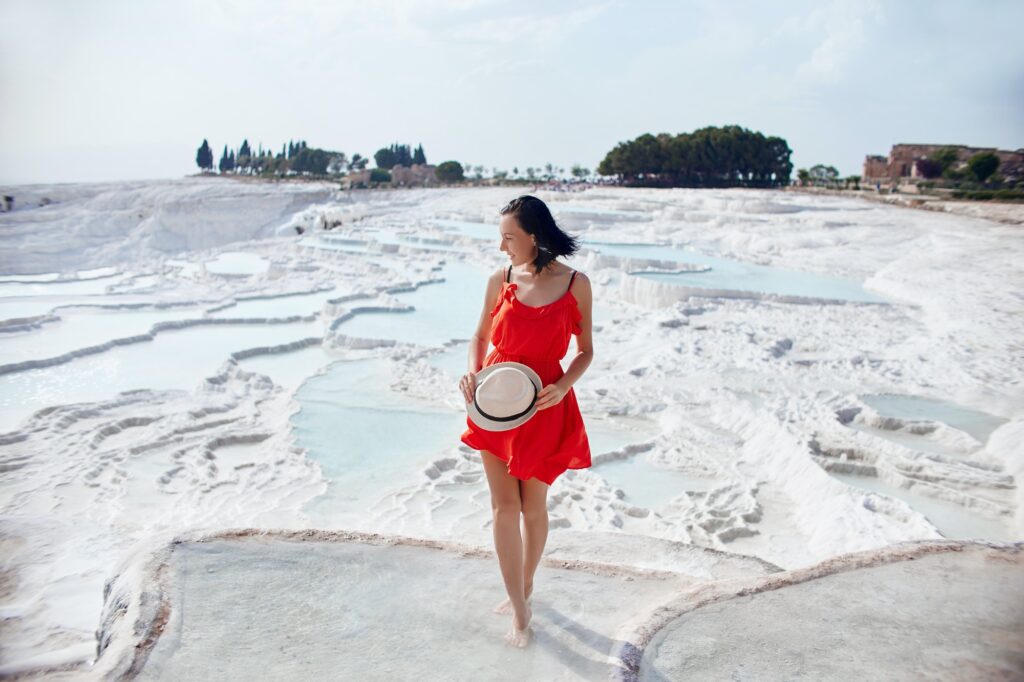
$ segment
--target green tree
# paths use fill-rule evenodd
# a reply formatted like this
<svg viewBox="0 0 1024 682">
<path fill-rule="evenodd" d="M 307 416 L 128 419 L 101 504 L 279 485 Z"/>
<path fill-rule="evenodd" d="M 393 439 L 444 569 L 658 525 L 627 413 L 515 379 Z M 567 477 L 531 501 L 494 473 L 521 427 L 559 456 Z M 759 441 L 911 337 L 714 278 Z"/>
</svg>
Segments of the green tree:
<svg viewBox="0 0 1024 682">
<path fill-rule="evenodd" d="M 830 186 L 836 184 L 839 176 L 838 170 L 831 166 L 826 166 L 822 164 L 817 164 L 809 170 L 810 178 L 815 185 L 821 185 Z"/>
<path fill-rule="evenodd" d="M 461 182 L 464 178 L 463 166 L 458 161 L 445 161 L 438 165 L 435 171 L 435 175 L 440 182 L 447 183 Z"/>
<path fill-rule="evenodd" d="M 205 138 L 197 151 L 196 162 L 200 169 L 204 171 L 211 170 L 213 166 L 213 156 L 212 151 L 209 146 L 208 142 Z"/>
<path fill-rule="evenodd" d="M 967 165 L 970 172 L 978 182 L 983 183 L 997 170 L 1000 164 L 999 157 L 991 152 L 982 152 L 972 156 L 968 161 Z"/>
<path fill-rule="evenodd" d="M 361 154 L 355 153 L 352 157 L 351 161 L 349 166 L 350 170 L 364 170 L 368 163 L 368 159 L 363 157 Z"/>
<path fill-rule="evenodd" d="M 620 143 L 608 153 L 598 166 L 597 172 L 602 175 L 615 175 L 626 185 L 701 187 L 720 187 L 741 186 L 762 187 L 787 185 L 792 171 L 791 150 L 783 138 L 771 137 L 736 126 L 706 127 L 693 132 L 674 135 L 665 132 L 657 135 L 646 133 L 631 141 Z"/>
<path fill-rule="evenodd" d="M 251 164 L 251 158 L 252 152 L 247 139 L 245 139 L 239 149 L 236 160 L 236 166 L 240 168 L 248 168 Z"/>
<path fill-rule="evenodd" d="M 810 181 L 810 172 L 806 169 L 799 169 L 797 172 L 798 179 L 802 187 L 803 186 L 807 186 Z"/>
<path fill-rule="evenodd" d="M 316 148 L 308 147 L 303 145 L 291 160 L 291 169 L 299 173 L 307 173 L 313 175 L 325 175 L 332 158 L 337 156 L 341 153 Z"/>
<path fill-rule="evenodd" d="M 414 164 L 424 165 L 427 163 L 425 154 L 421 143 L 417 147 L 413 155 L 412 162 Z"/>
<path fill-rule="evenodd" d="M 398 165 L 398 158 L 393 148 L 389 147 L 378 149 L 374 156 L 375 161 L 378 168 L 390 169 L 396 165 Z"/>
<path fill-rule="evenodd" d="M 947 147 L 932 153 L 928 158 L 932 161 L 938 163 L 941 168 L 940 174 L 944 173 L 949 168 L 958 161 L 959 155 L 957 150 L 951 147 Z"/>
<path fill-rule="evenodd" d="M 228 170 L 228 150 L 226 145 L 225 145 L 221 156 L 218 165 L 219 172 L 223 173 Z"/>
<path fill-rule="evenodd" d="M 378 183 L 391 182 L 392 178 L 391 172 L 385 169 L 380 168 L 376 168 L 370 170 L 370 183 Z"/>
</svg>

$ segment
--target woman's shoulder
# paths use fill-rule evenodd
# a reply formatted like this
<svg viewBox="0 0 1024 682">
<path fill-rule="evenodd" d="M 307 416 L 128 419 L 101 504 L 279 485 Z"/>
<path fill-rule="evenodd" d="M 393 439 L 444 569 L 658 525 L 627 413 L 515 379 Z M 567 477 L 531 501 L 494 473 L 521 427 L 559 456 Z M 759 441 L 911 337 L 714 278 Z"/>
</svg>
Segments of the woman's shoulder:
<svg viewBox="0 0 1024 682">
<path fill-rule="evenodd" d="M 573 287 L 579 281 L 587 281 L 589 284 L 589 278 L 582 270 L 578 270 L 573 268 L 569 268 L 569 275 L 573 283 Z"/>
<path fill-rule="evenodd" d="M 504 284 L 508 270 L 507 266 L 503 266 L 494 270 L 493 270 L 488 279 L 488 287 L 500 288 L 501 285 Z"/>
</svg>

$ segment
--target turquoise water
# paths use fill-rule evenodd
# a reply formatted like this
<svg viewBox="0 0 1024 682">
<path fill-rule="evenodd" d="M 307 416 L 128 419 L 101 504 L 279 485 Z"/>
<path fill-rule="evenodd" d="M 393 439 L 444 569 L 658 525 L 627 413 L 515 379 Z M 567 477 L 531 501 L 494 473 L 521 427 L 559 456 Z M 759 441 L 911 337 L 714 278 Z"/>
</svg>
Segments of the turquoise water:
<svg viewBox="0 0 1024 682">
<path fill-rule="evenodd" d="M 861 282 L 854 280 L 754 264 L 706 254 L 673 245 L 607 243 L 594 240 L 581 239 L 582 246 L 603 254 L 627 258 L 655 259 L 710 267 L 709 271 L 665 274 L 659 273 L 638 273 L 637 276 L 680 286 L 756 292 L 760 293 L 877 303 L 888 302 L 883 296 L 865 290 Z M 497 223 L 491 224 L 451 220 L 433 220 L 435 224 L 449 231 L 482 240 L 497 239 Z M 602 213 L 609 216 L 626 217 L 635 212 L 561 207 L 572 213 Z"/>
<path fill-rule="evenodd" d="M 291 418 L 298 445 L 308 449 L 307 456 L 319 464 L 329 485 L 327 491 L 304 508 L 314 524 L 329 527 L 357 524 L 365 519 L 367 510 L 396 489 L 424 481 L 424 470 L 440 455 L 459 445 L 459 437 L 465 427 L 465 412 L 437 408 L 389 389 L 389 360 L 375 359 L 332 362 L 324 374 L 307 380 L 295 396 L 303 409 Z M 651 504 L 694 486 L 694 480 L 672 474 L 663 476 L 635 459 L 594 469 L 600 474 L 609 474 L 614 485 L 627 488 L 638 504 Z M 658 432 L 655 423 L 643 419 L 601 419 L 584 417 L 594 455 L 653 437 Z M 266 367 L 267 360 L 261 358 L 262 370 L 273 376 L 281 368 Z M 309 356 L 310 366 L 320 360 L 311 349 L 301 353 Z M 451 375 L 450 390 L 457 395 L 457 377 Z M 438 363 L 446 365 L 452 361 L 446 358 Z M 251 369 L 258 365 L 246 364 Z"/>
<path fill-rule="evenodd" d="M 81 281 L 68 281 L 52 282 L 48 281 L 28 282 L 0 282 L 0 298 L 52 296 L 50 297 L 69 296 L 82 296 L 104 294 L 109 286 L 125 279 L 129 275 L 122 273 Z"/>
<path fill-rule="evenodd" d="M 903 501 L 916 511 L 924 515 L 935 528 L 947 539 L 979 539 L 1005 542 L 1017 540 L 1008 522 L 1004 523 L 972 512 L 957 504 L 932 497 L 893 485 L 876 477 L 831 473 L 832 476 L 852 486 L 865 490 L 880 493 Z"/>
<path fill-rule="evenodd" d="M 292 419 L 298 444 L 308 449 L 308 456 L 319 464 L 329 484 L 326 493 L 311 502 L 305 510 L 317 524 L 335 526 L 364 519 L 367 507 L 396 487 L 421 480 L 423 472 L 440 453 L 451 448 L 458 438 L 462 416 L 391 391 L 388 387 L 388 361 L 379 359 L 353 361 L 337 361 L 331 364 L 325 374 L 309 379 L 295 396 L 303 408 Z"/>
<path fill-rule="evenodd" d="M 336 329 L 341 333 L 362 338 L 392 339 L 423 345 L 437 346 L 454 338 L 466 339 L 473 336 L 483 308 L 486 282 L 490 272 L 475 265 L 452 261 L 446 264 L 437 275 L 445 278 L 444 282 L 425 284 L 414 291 L 392 293 L 397 300 L 415 307 L 415 312 L 375 312 L 361 313 L 339 325 Z M 353 308 L 361 304 L 354 301 Z"/>
<path fill-rule="evenodd" d="M 664 506 L 673 498 L 687 491 L 699 491 L 708 490 L 722 483 L 711 479 L 695 478 L 682 473 L 648 463 L 642 453 L 625 459 L 608 461 L 592 467 L 592 471 L 601 476 L 612 486 L 622 489 L 625 495 L 624 501 L 634 505 L 654 509 Z"/>
<path fill-rule="evenodd" d="M 987 413 L 962 407 L 947 401 L 908 395 L 888 394 L 867 394 L 859 397 L 882 415 L 905 420 L 928 420 L 940 422 L 967 433 L 981 443 L 985 443 L 992 432 L 1008 420 Z"/>
<path fill-rule="evenodd" d="M 47 359 L 63 355 L 77 349 L 98 345 L 116 338 L 123 338 L 148 333 L 154 324 L 167 321 L 202 318 L 203 311 L 201 307 L 184 307 L 160 310 L 138 309 L 113 310 L 100 308 L 83 307 L 59 310 L 60 320 L 30 331 L 6 334 L 0 337 L 0 364 Z"/>
<path fill-rule="evenodd" d="M 250 275 L 265 272 L 269 266 L 269 262 L 260 255 L 244 252 L 227 252 L 219 254 L 216 258 L 205 263 L 205 269 L 210 273 L 233 275 Z"/>
<path fill-rule="evenodd" d="M 228 318 L 285 318 L 293 316 L 306 316 L 320 312 L 324 304 L 329 300 L 341 296 L 334 288 L 321 292 L 238 301 L 235 305 L 208 314 L 209 317 Z"/>
<path fill-rule="evenodd" d="M 319 369 L 339 359 L 333 356 L 320 345 L 315 345 L 300 350 L 284 353 L 254 356 L 238 361 L 243 370 L 256 372 L 270 377 L 273 382 L 289 390 L 295 390 L 308 378 L 316 374 Z"/>
<path fill-rule="evenodd" d="M 488 240 L 493 238 L 496 242 L 498 238 L 498 226 L 499 224 L 497 219 L 492 223 L 485 223 L 454 220 L 435 219 L 430 222 L 446 231 L 455 232 L 461 235 L 477 239 Z"/>
<path fill-rule="evenodd" d="M 656 273 L 640 273 L 636 276 L 680 286 L 743 291 L 864 302 L 887 302 L 885 298 L 865 290 L 859 281 L 753 264 L 700 253 L 680 247 L 649 245 L 617 245 L 594 242 L 586 244 L 605 254 L 628 258 L 642 258 L 666 260 L 709 266 L 710 271 L 666 274 Z"/>
<path fill-rule="evenodd" d="M 14 429 L 25 417 L 46 406 L 110 399 L 122 391 L 138 389 L 174 389 L 193 390 L 207 377 L 213 375 L 234 351 L 261 346 L 279 345 L 322 335 L 323 324 L 318 318 L 310 322 L 269 325 L 228 324 L 192 327 L 158 333 L 154 340 L 117 347 L 99 354 L 85 356 L 60 365 L 0 375 L 0 432 Z"/>
</svg>

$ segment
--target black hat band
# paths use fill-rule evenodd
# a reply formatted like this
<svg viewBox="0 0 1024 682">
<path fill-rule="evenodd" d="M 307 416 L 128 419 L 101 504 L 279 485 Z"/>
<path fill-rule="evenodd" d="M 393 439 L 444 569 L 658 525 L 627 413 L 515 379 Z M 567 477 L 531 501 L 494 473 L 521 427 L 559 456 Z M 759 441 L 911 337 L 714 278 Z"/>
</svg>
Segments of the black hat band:
<svg viewBox="0 0 1024 682">
<path fill-rule="evenodd" d="M 514 415 L 504 417 L 492 416 L 482 410 L 477 402 L 475 391 L 474 394 L 474 405 L 481 415 L 492 421 L 499 422 L 507 422 L 515 420 L 530 412 L 537 400 L 538 390 L 533 381 L 529 381 L 534 390 L 534 395 L 526 409 Z"/>
</svg>

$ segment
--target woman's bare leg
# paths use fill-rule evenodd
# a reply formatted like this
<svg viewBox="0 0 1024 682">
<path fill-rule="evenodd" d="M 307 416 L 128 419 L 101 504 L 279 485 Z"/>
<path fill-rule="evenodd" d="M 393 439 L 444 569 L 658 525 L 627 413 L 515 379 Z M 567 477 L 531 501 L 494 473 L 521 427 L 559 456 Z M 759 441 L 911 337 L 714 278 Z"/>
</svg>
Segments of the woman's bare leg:
<svg viewBox="0 0 1024 682">
<path fill-rule="evenodd" d="M 522 504 L 523 526 L 522 524 L 523 551 L 524 596 L 528 601 L 533 591 L 533 579 L 543 553 L 548 533 L 547 496 L 549 485 L 535 478 L 525 481 L 519 481 L 520 497 Z M 512 613 L 511 599 L 506 599 L 494 608 L 494 612 L 501 614 Z"/>
<path fill-rule="evenodd" d="M 520 482 L 520 493 L 522 504 L 523 526 L 523 556 L 524 592 L 527 599 L 532 592 L 534 576 L 541 559 L 548 535 L 547 493 L 549 485 L 535 478 Z"/>
<path fill-rule="evenodd" d="M 523 550 L 519 524 L 519 519 L 522 507 L 518 480 L 508 473 L 506 464 L 494 454 L 487 451 L 480 451 L 490 488 L 493 520 L 493 536 L 503 579 L 513 610 L 513 627 L 509 642 L 524 647 L 528 638 L 525 632 L 532 614 L 524 594 Z"/>
</svg>

